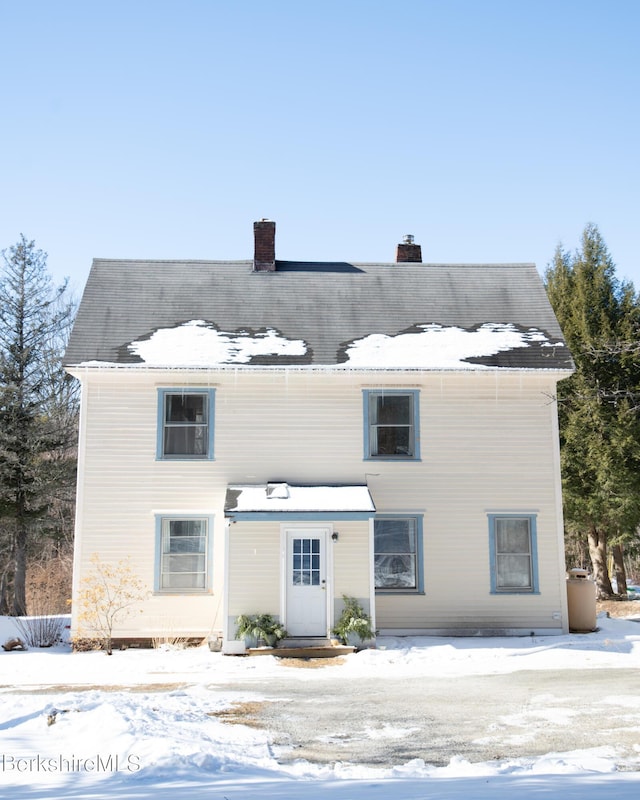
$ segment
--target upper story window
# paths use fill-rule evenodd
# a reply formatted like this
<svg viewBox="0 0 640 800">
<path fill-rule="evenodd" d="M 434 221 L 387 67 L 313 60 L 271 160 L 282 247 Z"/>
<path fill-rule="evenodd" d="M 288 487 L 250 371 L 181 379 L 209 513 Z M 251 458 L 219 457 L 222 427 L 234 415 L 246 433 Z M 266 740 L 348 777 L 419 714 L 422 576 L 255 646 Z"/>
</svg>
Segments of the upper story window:
<svg viewBox="0 0 640 800">
<path fill-rule="evenodd" d="M 365 459 L 419 460 L 419 392 L 415 390 L 364 390 L 364 421 Z"/>
<path fill-rule="evenodd" d="M 157 458 L 162 459 L 194 459 L 199 460 L 213 459 L 213 441 L 214 389 L 188 389 L 160 389 L 158 395 L 158 429 Z"/>
<path fill-rule="evenodd" d="M 538 593 L 538 580 L 536 536 L 536 515 L 489 515 L 490 550 L 491 566 L 491 592 L 496 593 Z"/>
</svg>

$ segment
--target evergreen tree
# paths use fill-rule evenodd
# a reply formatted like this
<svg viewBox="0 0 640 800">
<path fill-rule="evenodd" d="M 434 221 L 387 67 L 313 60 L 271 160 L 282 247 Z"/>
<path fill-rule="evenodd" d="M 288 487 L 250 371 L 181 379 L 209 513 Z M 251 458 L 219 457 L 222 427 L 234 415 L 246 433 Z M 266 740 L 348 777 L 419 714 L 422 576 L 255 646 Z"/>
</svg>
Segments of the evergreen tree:
<svg viewBox="0 0 640 800">
<path fill-rule="evenodd" d="M 565 523 L 568 534 L 587 538 L 594 576 L 601 597 L 613 594 L 608 569 L 608 546 L 613 544 L 618 563 L 621 556 L 620 546 L 625 540 L 635 537 L 640 520 L 640 415 L 638 411 L 640 392 L 640 354 L 637 345 L 640 328 L 640 307 L 632 285 L 615 278 L 615 267 L 597 227 L 591 224 L 584 229 L 580 248 L 572 255 L 559 248 L 546 274 L 547 293 L 573 355 L 576 366 L 575 374 L 559 384 L 558 392 Z M 616 563 L 617 574 L 621 565 Z"/>
<path fill-rule="evenodd" d="M 35 243 L 22 236 L 15 245 L 2 252 L 3 262 L 0 278 L 0 546 L 4 562 L 0 585 L 0 610 L 18 615 L 26 614 L 26 577 L 28 542 L 46 527 L 44 522 L 55 500 L 60 486 L 69 482 L 70 463 L 69 452 L 74 438 L 74 390 L 61 370 L 61 353 L 74 311 L 73 303 L 66 299 L 66 283 L 54 289 L 46 265 L 46 254 L 36 248 Z"/>
</svg>

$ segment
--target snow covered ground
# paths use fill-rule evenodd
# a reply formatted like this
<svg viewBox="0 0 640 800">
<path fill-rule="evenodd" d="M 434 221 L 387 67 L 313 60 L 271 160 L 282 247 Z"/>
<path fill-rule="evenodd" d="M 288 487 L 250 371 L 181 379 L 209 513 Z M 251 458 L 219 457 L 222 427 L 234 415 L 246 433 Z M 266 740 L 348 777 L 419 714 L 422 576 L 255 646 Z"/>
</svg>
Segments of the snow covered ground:
<svg viewBox="0 0 640 800">
<path fill-rule="evenodd" d="M 166 800 L 188 795 L 191 800 L 245 800 L 252 798 L 375 800 L 392 797 L 409 800 L 561 797 L 565 800 L 600 798 L 608 791 L 619 800 L 636 797 L 640 788 L 640 724 L 638 730 L 637 758 L 630 771 L 616 771 L 616 744 L 578 752 L 550 753 L 545 756 L 469 763 L 452 752 L 449 766 L 435 767 L 418 760 L 384 769 L 342 763 L 320 766 L 303 761 L 280 765 L 272 748 L 268 730 L 225 722 L 215 714 L 235 702 L 259 699 L 251 683 L 290 669 L 297 680 L 313 680 L 325 696 L 342 676 L 388 675 L 390 681 L 457 675 L 494 675 L 520 670 L 554 670 L 577 667 L 586 670 L 632 668 L 640 669 L 640 624 L 631 620 L 599 618 L 599 631 L 593 634 L 509 639 L 378 639 L 379 648 L 349 655 L 342 664 L 313 670 L 288 668 L 272 657 L 237 658 L 211 653 L 204 647 L 186 650 L 127 650 L 108 657 L 101 653 L 71 653 L 66 645 L 48 650 L 0 652 L 0 797 L 27 800 L 64 797 L 79 800 L 106 800 L 113 797 Z M 0 644 L 15 633 L 11 619 L 0 618 Z M 234 683 L 234 692 L 223 688 Z M 238 693 L 238 683 L 247 689 Z"/>
</svg>

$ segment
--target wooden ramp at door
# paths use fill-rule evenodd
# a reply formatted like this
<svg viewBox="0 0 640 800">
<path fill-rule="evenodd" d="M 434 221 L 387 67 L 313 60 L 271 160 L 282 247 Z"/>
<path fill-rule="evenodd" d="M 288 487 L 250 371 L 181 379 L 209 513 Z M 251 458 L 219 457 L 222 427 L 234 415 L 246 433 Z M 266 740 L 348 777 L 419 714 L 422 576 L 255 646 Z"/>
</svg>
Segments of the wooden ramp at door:
<svg viewBox="0 0 640 800">
<path fill-rule="evenodd" d="M 250 656 L 270 655 L 285 658 L 299 658 L 303 659 L 318 658 L 332 658 L 349 654 L 354 652 L 357 649 L 353 646 L 325 644 L 309 644 L 302 642 L 293 642 L 290 644 L 285 640 L 284 644 L 280 642 L 277 647 L 263 647 L 249 648 L 246 653 Z"/>
</svg>

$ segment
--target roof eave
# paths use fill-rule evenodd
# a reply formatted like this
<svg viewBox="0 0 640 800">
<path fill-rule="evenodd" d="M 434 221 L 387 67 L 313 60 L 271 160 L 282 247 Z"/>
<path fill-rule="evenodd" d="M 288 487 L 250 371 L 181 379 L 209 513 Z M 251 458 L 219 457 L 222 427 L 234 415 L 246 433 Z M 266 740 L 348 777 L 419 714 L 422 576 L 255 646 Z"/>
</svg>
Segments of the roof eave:
<svg viewBox="0 0 640 800">
<path fill-rule="evenodd" d="M 282 365 L 221 364 L 203 365 L 168 365 L 130 363 L 101 362 L 98 361 L 64 365 L 65 370 L 75 377 L 92 373 L 121 371 L 128 372 L 187 372 L 191 373 L 230 372 L 270 372 L 285 372 L 383 373 L 467 374 L 472 373 L 480 374 L 495 373 L 532 373 L 557 374 L 568 376 L 575 372 L 575 366 L 541 367 L 517 367 L 477 366 L 445 368 L 376 366 L 351 366 L 343 364 L 326 365 L 308 364 L 296 365 L 292 364 Z"/>
</svg>

